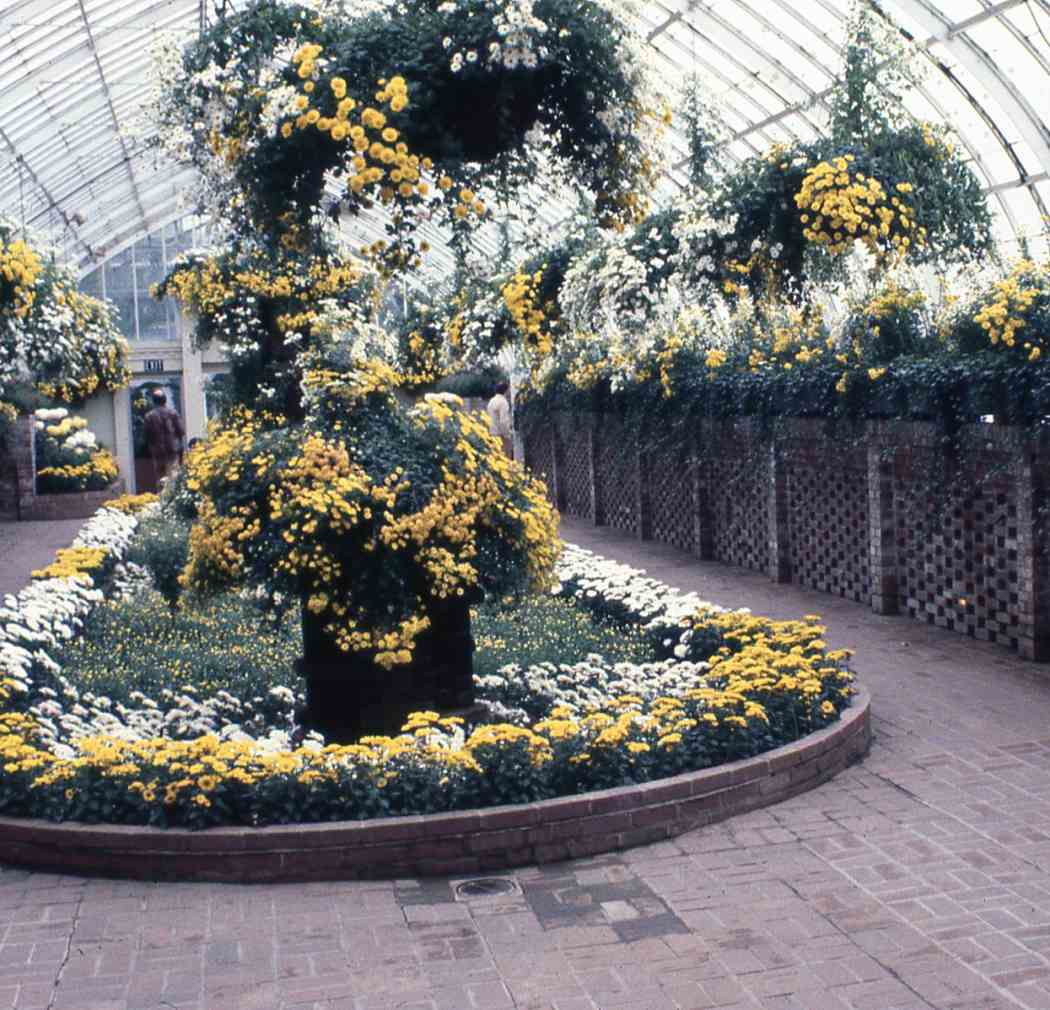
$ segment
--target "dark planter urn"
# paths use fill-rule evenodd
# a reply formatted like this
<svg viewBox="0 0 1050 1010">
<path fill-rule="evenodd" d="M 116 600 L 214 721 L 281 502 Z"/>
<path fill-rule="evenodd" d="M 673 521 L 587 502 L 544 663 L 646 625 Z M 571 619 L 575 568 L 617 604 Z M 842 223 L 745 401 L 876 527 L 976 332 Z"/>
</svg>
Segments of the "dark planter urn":
<svg viewBox="0 0 1050 1010">
<path fill-rule="evenodd" d="M 417 639 L 413 663 L 386 670 L 374 663 L 372 654 L 342 652 L 324 629 L 325 620 L 302 607 L 303 653 L 298 670 L 305 680 L 306 704 L 299 717 L 303 727 L 323 733 L 329 742 L 350 743 L 366 735 L 396 735 L 412 711 L 433 710 L 451 714 L 469 709 L 475 704 L 472 660 L 474 649 L 469 610 L 477 598 L 466 596 L 447 599 L 431 598 L 426 609 L 432 625 Z"/>
</svg>

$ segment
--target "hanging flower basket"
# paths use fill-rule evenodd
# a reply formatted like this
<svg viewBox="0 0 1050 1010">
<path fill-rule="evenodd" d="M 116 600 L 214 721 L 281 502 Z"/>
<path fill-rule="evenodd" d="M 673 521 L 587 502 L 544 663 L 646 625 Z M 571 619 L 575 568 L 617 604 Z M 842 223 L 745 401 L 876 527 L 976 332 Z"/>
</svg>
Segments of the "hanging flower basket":
<svg viewBox="0 0 1050 1010">
<path fill-rule="evenodd" d="M 153 110 L 162 141 L 180 160 L 192 162 L 206 181 L 205 203 L 249 211 L 270 225 L 307 218 L 318 209 L 328 181 L 351 209 L 383 201 L 410 213 L 424 203 L 443 200 L 450 211 L 456 206 L 450 186 L 435 187 L 443 178 L 465 172 L 475 185 L 490 176 L 506 191 L 531 179 L 540 150 L 570 164 L 581 184 L 626 216 L 638 209 L 659 166 L 654 143 L 670 113 L 646 84 L 634 30 L 602 0 L 520 0 L 496 6 L 481 0 L 403 7 L 389 2 L 356 17 L 268 0 L 257 0 L 242 11 L 217 22 L 192 45 L 158 67 L 161 101 Z"/>
</svg>

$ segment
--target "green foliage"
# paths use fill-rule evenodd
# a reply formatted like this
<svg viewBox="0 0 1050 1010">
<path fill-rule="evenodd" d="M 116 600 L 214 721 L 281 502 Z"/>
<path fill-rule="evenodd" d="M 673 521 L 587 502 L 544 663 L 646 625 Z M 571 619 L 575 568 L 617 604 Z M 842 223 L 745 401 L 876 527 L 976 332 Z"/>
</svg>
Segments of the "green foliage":
<svg viewBox="0 0 1050 1010">
<path fill-rule="evenodd" d="M 591 654 L 599 654 L 610 662 L 644 662 L 654 660 L 657 655 L 652 643 L 635 624 L 618 624 L 589 615 L 586 611 L 562 598 L 548 595 L 526 595 L 519 605 L 509 610 L 491 606 L 478 608 L 472 626 L 477 648 L 474 660 L 475 675 L 480 677 L 495 673 L 504 665 L 511 663 L 526 667 L 547 663 L 568 664 L 579 662 Z"/>
<path fill-rule="evenodd" d="M 435 392 L 447 392 L 465 398 L 488 398 L 492 396 L 496 384 L 507 379 L 506 373 L 496 365 L 487 365 L 474 370 L 454 373 L 443 378 L 437 382 L 434 388 Z"/>
<path fill-rule="evenodd" d="M 1040 424 L 1050 413 L 1050 365 L 1043 362 L 1020 363 L 994 350 L 970 355 L 902 356 L 894 359 L 876 379 L 862 369 L 844 374 L 841 367 L 825 362 L 784 370 L 753 371 L 720 369 L 713 375 L 698 354 L 683 354 L 675 369 L 674 397 L 664 396 L 659 385 L 652 382 L 628 386 L 613 392 L 604 381 L 589 389 L 580 389 L 567 380 L 563 371 L 553 377 L 542 393 L 518 398 L 517 423 L 526 431 L 550 424 L 552 414 L 613 410 L 644 431 L 660 432 L 662 438 L 689 450 L 692 424 L 697 418 L 727 419 L 752 416 L 768 424 L 780 417 L 824 418 L 830 422 L 887 419 L 935 421 L 948 439 L 964 424 L 992 413 L 1005 424 Z"/>
<path fill-rule="evenodd" d="M 107 602 L 92 613 L 81 634 L 67 643 L 57 658 L 65 675 L 79 688 L 124 704 L 133 704 L 133 691 L 160 698 L 165 690 L 178 693 L 188 690 L 204 698 L 223 691 L 243 700 L 266 696 L 271 688 L 297 684 L 293 664 L 302 650 L 298 622 L 289 619 L 277 626 L 262 615 L 256 603 L 231 593 L 206 600 L 196 600 L 173 613 L 167 600 L 158 592 L 146 591 L 127 601 Z"/>
<path fill-rule="evenodd" d="M 907 42 L 898 28 L 882 13 L 873 9 L 865 0 L 853 0 L 847 26 L 847 41 L 842 70 L 830 97 L 831 111 L 831 134 L 839 143 L 854 144 L 880 133 L 890 132 L 908 123 L 903 101 L 905 93 L 922 80 L 921 53 Z"/>
<path fill-rule="evenodd" d="M 173 514 L 160 511 L 141 519 L 134 540 L 129 549 L 127 557 L 130 562 L 143 566 L 149 571 L 153 586 L 166 602 L 173 615 L 177 612 L 183 588 L 179 580 L 188 559 L 189 547 L 188 543 L 190 522 Z"/>
<path fill-rule="evenodd" d="M 717 152 L 718 142 L 724 139 L 722 125 L 713 108 L 706 100 L 704 87 L 700 79 L 694 76 L 686 81 L 679 115 L 688 146 L 688 175 L 691 186 L 695 188 L 709 187 L 714 181 L 714 169 L 713 160 Z"/>
<path fill-rule="evenodd" d="M 160 494 L 162 513 L 170 522 L 191 522 L 198 517 L 199 509 L 199 496 L 188 487 L 188 471 L 186 466 L 180 466 L 175 469 L 164 482 Z M 188 449 L 187 455 L 197 450 Z"/>
<path fill-rule="evenodd" d="M 80 636 L 68 643 L 57 658 L 66 677 L 80 688 L 127 705 L 136 691 L 156 698 L 166 689 L 177 693 L 189 689 L 201 698 L 223 691 L 242 699 L 265 697 L 273 687 L 295 687 L 299 682 L 294 666 L 302 650 L 300 626 L 295 611 L 278 624 L 265 617 L 256 602 L 236 593 L 219 594 L 207 599 L 194 599 L 172 612 L 160 592 L 146 592 L 129 601 L 109 602 L 92 612 Z M 473 633 L 476 641 L 475 676 L 489 675 L 507 664 L 576 663 L 597 652 L 611 662 L 644 662 L 654 658 L 651 646 L 636 628 L 618 628 L 597 623 L 569 601 L 546 595 L 527 595 L 515 609 L 483 604 L 473 614 Z M 137 542 L 127 559 L 143 565 L 143 553 Z M 539 699 L 537 714 L 544 714 L 549 702 Z"/>
</svg>

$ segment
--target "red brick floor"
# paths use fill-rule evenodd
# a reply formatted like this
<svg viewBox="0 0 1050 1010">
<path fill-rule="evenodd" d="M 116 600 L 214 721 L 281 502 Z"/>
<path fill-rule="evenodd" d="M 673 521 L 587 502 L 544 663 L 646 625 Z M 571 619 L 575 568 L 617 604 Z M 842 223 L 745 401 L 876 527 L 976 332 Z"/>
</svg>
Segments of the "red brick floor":
<svg viewBox="0 0 1050 1010">
<path fill-rule="evenodd" d="M 0 1010 L 504 1010 L 994 1010 L 1050 1010 L 1050 683 L 1045 671 L 983 644 L 809 591 L 772 585 L 762 577 L 692 560 L 673 550 L 566 520 L 565 538 L 647 569 L 651 575 L 721 602 L 780 616 L 823 613 L 831 642 L 856 648 L 855 668 L 872 693 L 876 739 L 869 758 L 821 788 L 794 800 L 656 845 L 615 855 L 508 873 L 517 890 L 506 896 L 456 902 L 448 880 L 265 886 L 143 884 L 81 879 L 0 868 Z"/>
</svg>

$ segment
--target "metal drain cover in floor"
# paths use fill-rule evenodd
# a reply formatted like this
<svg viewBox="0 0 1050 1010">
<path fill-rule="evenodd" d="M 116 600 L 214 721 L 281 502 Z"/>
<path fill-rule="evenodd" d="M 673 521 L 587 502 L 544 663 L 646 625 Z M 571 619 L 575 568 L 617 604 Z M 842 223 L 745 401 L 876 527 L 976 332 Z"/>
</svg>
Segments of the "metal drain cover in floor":
<svg viewBox="0 0 1050 1010">
<path fill-rule="evenodd" d="M 505 877 L 484 877 L 455 881 L 451 882 L 454 896 L 456 901 L 466 901 L 520 894 L 520 887 L 514 879 Z"/>
</svg>

